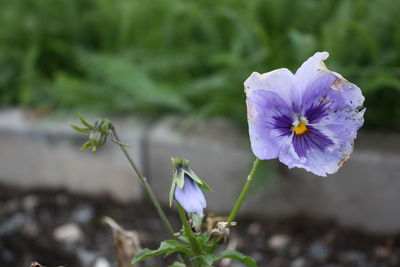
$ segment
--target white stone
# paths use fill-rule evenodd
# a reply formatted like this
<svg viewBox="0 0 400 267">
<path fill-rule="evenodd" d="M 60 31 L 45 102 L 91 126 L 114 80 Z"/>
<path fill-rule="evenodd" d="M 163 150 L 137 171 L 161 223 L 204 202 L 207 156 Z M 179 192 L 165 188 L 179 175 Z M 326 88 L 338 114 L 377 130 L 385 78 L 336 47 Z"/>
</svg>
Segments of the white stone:
<svg viewBox="0 0 400 267">
<path fill-rule="evenodd" d="M 93 267 L 110 267 L 111 265 L 107 259 L 101 257 L 101 258 L 96 259 L 95 264 L 94 262 Z"/>
<path fill-rule="evenodd" d="M 273 250 L 279 251 L 284 249 L 288 246 L 290 242 L 290 238 L 288 235 L 282 234 L 275 234 L 270 237 L 267 242 L 268 247 Z"/>
<path fill-rule="evenodd" d="M 73 223 L 69 223 L 69 224 L 62 225 L 54 229 L 53 234 L 54 239 L 60 242 L 67 244 L 74 244 L 82 240 L 83 239 L 83 235 L 82 231 L 78 225 Z"/>
</svg>

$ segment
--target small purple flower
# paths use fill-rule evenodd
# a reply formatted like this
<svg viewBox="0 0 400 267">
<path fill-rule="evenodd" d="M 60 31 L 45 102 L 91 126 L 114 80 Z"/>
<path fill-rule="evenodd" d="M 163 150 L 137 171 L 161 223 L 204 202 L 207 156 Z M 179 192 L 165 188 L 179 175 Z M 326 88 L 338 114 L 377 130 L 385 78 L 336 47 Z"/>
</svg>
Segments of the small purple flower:
<svg viewBox="0 0 400 267">
<path fill-rule="evenodd" d="M 184 209 L 188 213 L 194 213 L 200 216 L 203 216 L 203 210 L 206 206 L 206 201 L 203 194 L 201 190 L 212 191 L 212 189 L 194 173 L 194 171 L 189 168 L 189 161 L 185 159 L 181 158 L 171 158 L 174 167 L 173 172 L 172 181 L 169 198 L 170 206 L 174 198 Z"/>
<path fill-rule="evenodd" d="M 206 201 L 202 192 L 196 182 L 185 175 L 184 180 L 184 185 L 182 189 L 178 187 L 175 188 L 174 198 L 184 209 L 188 213 L 194 213 L 200 216 L 203 216 L 203 210 L 206 206 Z"/>
<path fill-rule="evenodd" d="M 359 129 L 364 122 L 363 115 L 366 110 L 363 106 L 364 98 L 359 88 L 346 80 L 339 74 L 328 70 L 323 62 L 330 55 L 326 52 L 318 52 L 308 59 L 294 74 L 287 69 L 278 69 L 267 73 L 261 74 L 254 72 L 245 82 L 250 139 L 253 152 L 259 159 L 270 159 L 277 158 L 290 168 L 297 167 L 303 168 L 317 175 L 324 176 L 335 173 L 350 156 L 353 149 L 353 143 Z"/>
</svg>

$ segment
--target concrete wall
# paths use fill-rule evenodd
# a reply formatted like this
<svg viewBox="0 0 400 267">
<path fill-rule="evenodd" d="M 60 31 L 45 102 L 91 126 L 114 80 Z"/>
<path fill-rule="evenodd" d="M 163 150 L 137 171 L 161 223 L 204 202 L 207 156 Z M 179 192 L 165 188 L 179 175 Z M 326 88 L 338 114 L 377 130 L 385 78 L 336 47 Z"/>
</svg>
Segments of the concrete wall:
<svg viewBox="0 0 400 267">
<path fill-rule="evenodd" d="M 271 161 L 269 168 L 273 169 L 275 180 L 257 189 L 255 197 L 247 199 L 241 213 L 255 213 L 268 216 L 283 216 L 306 213 L 323 218 L 333 218 L 346 225 L 378 232 L 400 232 L 400 192 L 400 135 L 362 132 L 356 141 L 354 154 L 338 173 L 325 178 L 318 177 L 299 169 L 290 170 L 276 161 Z M 128 164 L 116 146 L 109 144 L 95 153 L 78 150 L 84 141 L 83 137 L 70 130 L 68 121 L 57 119 L 39 119 L 29 118 L 25 112 L 15 109 L 0 112 L 0 182 L 26 187 L 66 188 L 74 192 L 93 194 L 107 193 L 122 201 L 139 199 L 143 197 L 141 188 Z M 225 120 L 217 119 L 199 122 L 189 127 L 178 118 L 168 117 L 152 124 L 138 119 L 116 119 L 112 122 L 118 127 L 123 142 L 132 145 L 129 151 L 150 181 L 154 190 L 163 202 L 167 202 L 171 176 L 171 156 L 187 157 L 191 162 L 191 168 L 214 188 L 214 192 L 207 193 L 208 211 L 219 214 L 227 214 L 232 206 L 250 168 L 253 159 L 247 135 Z"/>
</svg>

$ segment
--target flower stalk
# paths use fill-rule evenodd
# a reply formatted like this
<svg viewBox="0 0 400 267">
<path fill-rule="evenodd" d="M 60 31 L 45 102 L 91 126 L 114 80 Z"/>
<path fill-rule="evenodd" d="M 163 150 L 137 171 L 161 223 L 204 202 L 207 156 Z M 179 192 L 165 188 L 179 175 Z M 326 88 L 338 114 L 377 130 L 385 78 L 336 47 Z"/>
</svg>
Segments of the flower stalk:
<svg viewBox="0 0 400 267">
<path fill-rule="evenodd" d="M 182 223 L 184 232 L 185 234 L 188 238 L 194 253 L 197 255 L 200 255 L 201 253 L 201 248 L 198 242 L 193 234 L 191 227 L 188 222 L 185 212 L 182 206 L 178 203 L 176 203 L 178 210 L 179 217 Z M 201 259 L 197 258 L 196 261 L 199 265 L 200 264 L 202 263 Z"/>
<path fill-rule="evenodd" d="M 130 156 L 125 146 L 121 142 L 118 134 L 114 126 L 110 123 L 110 129 L 113 135 L 116 142 L 129 162 L 139 179 L 149 197 L 157 212 L 164 226 L 168 232 L 173 238 L 173 239 L 177 240 L 177 238 L 174 234 L 174 231 L 171 224 L 168 219 L 166 215 L 162 209 L 160 204 L 149 184 L 146 177 L 143 175 L 137 166 L 134 161 Z M 187 255 L 183 254 L 180 254 L 187 267 L 193 267 Z"/>
<path fill-rule="evenodd" d="M 172 226 L 169 221 L 166 215 L 162 209 L 160 204 L 152 190 L 148 182 L 146 177 L 143 176 L 143 175 L 133 160 L 130 156 L 126 149 L 123 145 L 119 144 L 119 146 L 125 156 L 129 162 L 139 179 L 150 199 L 160 217 L 161 220 L 167 230 L 169 234 L 173 236 L 174 232 Z M 114 137 L 117 142 L 120 142 L 120 139 L 116 130 L 114 126 L 110 124 L 110 128 Z"/>
<path fill-rule="evenodd" d="M 252 181 L 258 167 L 260 161 L 257 157 L 253 163 L 252 168 L 248 176 L 247 177 L 246 182 L 243 187 L 241 192 L 229 216 L 227 221 L 228 223 L 233 222 L 236 217 L 236 216 L 240 209 L 242 204 L 246 197 Z"/>
<path fill-rule="evenodd" d="M 228 225 L 234 221 L 246 197 L 256 171 L 260 162 L 260 158 L 256 158 L 253 163 L 252 167 L 247 177 L 246 181 L 238 198 L 227 220 Z M 217 245 L 219 240 L 215 240 L 211 246 L 209 250 L 210 252 L 214 251 Z"/>
</svg>

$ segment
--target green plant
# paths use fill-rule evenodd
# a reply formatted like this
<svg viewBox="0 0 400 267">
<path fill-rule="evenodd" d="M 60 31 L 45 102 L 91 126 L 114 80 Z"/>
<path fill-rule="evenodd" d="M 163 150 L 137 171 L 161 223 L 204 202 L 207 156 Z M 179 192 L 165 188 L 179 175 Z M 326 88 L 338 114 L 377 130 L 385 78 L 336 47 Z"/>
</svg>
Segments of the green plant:
<svg viewBox="0 0 400 267">
<path fill-rule="evenodd" d="M 200 116 L 228 116 L 244 125 L 243 93 L 239 86 L 253 68 L 264 72 L 284 66 L 294 69 L 315 51 L 326 50 L 334 57 L 329 63 L 333 70 L 340 69 L 344 76 L 360 85 L 367 99 L 366 126 L 399 128 L 400 100 L 400 25 L 396 16 L 400 10 L 400 2 L 396 0 L 305 0 L 301 1 L 275 0 L 167 1 L 95 0 L 3 0 L 0 6 L 0 105 L 18 104 L 41 109 L 75 110 L 79 108 L 95 112 L 119 113 L 136 112 L 157 116 L 170 112 Z"/>
</svg>

